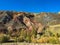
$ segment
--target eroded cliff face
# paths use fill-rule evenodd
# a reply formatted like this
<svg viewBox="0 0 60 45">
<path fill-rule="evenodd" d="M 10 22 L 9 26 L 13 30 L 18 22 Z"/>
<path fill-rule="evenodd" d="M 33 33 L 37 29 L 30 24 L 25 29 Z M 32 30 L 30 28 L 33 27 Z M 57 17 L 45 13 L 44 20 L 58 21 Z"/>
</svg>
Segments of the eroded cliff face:
<svg viewBox="0 0 60 45">
<path fill-rule="evenodd" d="M 40 14 L 35 14 L 35 13 L 28 13 L 28 12 L 13 12 L 13 11 L 0 11 L 0 24 L 5 26 L 4 27 L 3 26 L 0 26 L 0 30 L 4 30 L 5 28 L 4 27 L 6 27 L 6 30 L 10 31 L 9 30 L 14 30 L 15 29 L 15 30 L 19 30 L 20 29 L 21 30 L 21 29 L 30 30 L 30 31 L 33 30 L 34 27 L 34 30 L 37 30 L 37 33 L 41 33 L 43 29 L 45 28 L 46 25 L 48 25 L 49 22 L 53 22 L 55 20 L 55 22 L 59 21 L 60 22 L 59 18 L 60 19 L 60 15 L 59 14 L 54 14 L 54 13 L 40 13 Z M 2 28 L 1 27 L 2 27 Z M 3 29 L 2 29 L 3 28 Z"/>
</svg>

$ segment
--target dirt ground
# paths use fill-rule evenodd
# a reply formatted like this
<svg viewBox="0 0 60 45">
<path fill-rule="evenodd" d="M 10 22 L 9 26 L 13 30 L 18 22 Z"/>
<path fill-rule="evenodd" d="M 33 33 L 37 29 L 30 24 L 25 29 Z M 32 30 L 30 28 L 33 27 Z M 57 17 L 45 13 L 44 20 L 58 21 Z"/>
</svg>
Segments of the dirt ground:
<svg viewBox="0 0 60 45">
<path fill-rule="evenodd" d="M 51 44 L 43 43 L 45 44 L 35 43 L 0 43 L 0 45 L 60 45 L 60 44 Z"/>
</svg>

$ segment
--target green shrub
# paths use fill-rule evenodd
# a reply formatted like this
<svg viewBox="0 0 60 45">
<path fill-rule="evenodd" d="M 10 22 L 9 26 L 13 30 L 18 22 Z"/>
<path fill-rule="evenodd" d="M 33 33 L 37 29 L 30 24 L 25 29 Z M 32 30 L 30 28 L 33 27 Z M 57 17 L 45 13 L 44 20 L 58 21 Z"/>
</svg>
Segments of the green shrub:
<svg viewBox="0 0 60 45">
<path fill-rule="evenodd" d="M 18 38 L 19 43 L 20 42 L 24 42 L 24 38 L 25 37 L 21 36 L 19 37 Z"/>
<path fill-rule="evenodd" d="M 56 37 L 50 37 L 48 42 L 51 43 L 55 44 L 59 43 L 59 39 Z"/>
<path fill-rule="evenodd" d="M 31 42 L 31 37 L 27 36 L 25 39 L 26 42 Z"/>
<path fill-rule="evenodd" d="M 0 42 L 7 42 L 9 40 L 9 36 L 2 34 L 0 34 Z"/>
<path fill-rule="evenodd" d="M 20 36 L 18 38 L 19 43 L 20 42 L 24 42 L 25 38 L 26 38 L 27 34 L 26 30 L 22 29 L 20 32 Z"/>
</svg>

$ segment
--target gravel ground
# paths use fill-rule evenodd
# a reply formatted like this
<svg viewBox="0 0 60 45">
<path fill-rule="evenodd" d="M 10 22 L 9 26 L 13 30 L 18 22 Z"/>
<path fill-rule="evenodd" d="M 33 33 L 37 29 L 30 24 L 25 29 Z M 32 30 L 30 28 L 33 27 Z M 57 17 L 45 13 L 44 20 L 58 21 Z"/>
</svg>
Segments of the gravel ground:
<svg viewBox="0 0 60 45">
<path fill-rule="evenodd" d="M 60 44 L 50 44 L 44 43 L 46 44 L 36 43 L 3 43 L 1 44 L 0 42 L 0 45 L 60 45 Z"/>
</svg>

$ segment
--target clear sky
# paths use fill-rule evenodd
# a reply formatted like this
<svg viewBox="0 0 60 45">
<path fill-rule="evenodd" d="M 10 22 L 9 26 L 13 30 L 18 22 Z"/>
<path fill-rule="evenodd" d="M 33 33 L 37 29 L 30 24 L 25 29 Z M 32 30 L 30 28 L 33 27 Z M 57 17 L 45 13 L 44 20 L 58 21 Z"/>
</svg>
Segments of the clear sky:
<svg viewBox="0 0 60 45">
<path fill-rule="evenodd" d="M 60 0 L 0 0 L 0 10 L 11 10 L 18 11 L 31 12 L 59 12 L 60 10 Z"/>
</svg>

